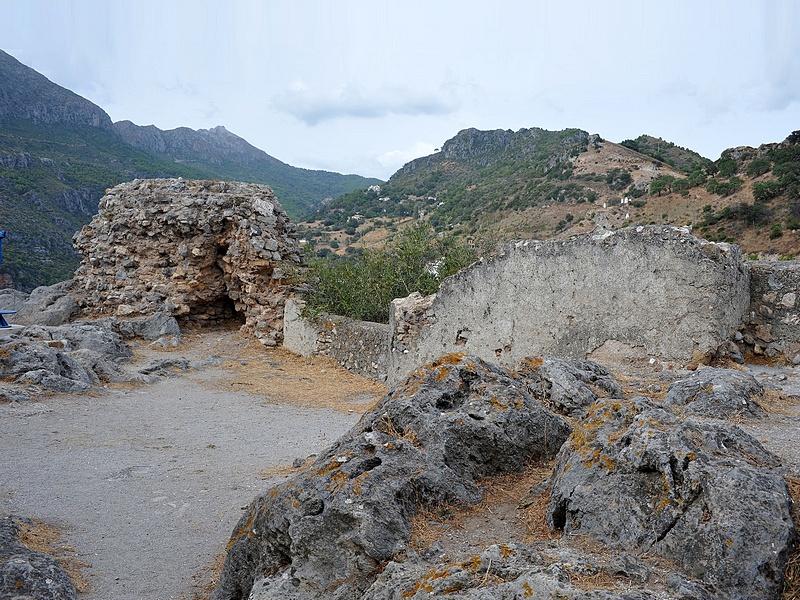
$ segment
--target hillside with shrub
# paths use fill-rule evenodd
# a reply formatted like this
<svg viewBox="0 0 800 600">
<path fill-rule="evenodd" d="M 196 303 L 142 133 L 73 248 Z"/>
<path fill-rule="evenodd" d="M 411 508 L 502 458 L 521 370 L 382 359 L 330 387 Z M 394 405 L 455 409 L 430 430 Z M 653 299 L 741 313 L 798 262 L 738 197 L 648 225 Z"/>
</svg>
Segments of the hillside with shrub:
<svg viewBox="0 0 800 600">
<path fill-rule="evenodd" d="M 299 228 L 309 247 L 319 256 L 358 254 L 360 249 L 379 246 L 408 224 L 423 220 L 435 231 L 463 237 L 472 244 L 519 238 L 545 238 L 568 236 L 601 227 L 617 228 L 641 224 L 668 224 L 692 227 L 695 234 L 708 240 L 738 243 L 748 255 L 789 258 L 800 254 L 800 204 L 797 181 L 800 170 L 800 134 L 794 132 L 782 142 L 728 149 L 715 162 L 674 144 L 645 135 L 617 144 L 579 130 L 550 132 L 538 129 L 482 132 L 472 129 L 460 132 L 433 155 L 409 162 L 383 185 L 355 191 L 326 204 L 306 218 Z"/>
</svg>

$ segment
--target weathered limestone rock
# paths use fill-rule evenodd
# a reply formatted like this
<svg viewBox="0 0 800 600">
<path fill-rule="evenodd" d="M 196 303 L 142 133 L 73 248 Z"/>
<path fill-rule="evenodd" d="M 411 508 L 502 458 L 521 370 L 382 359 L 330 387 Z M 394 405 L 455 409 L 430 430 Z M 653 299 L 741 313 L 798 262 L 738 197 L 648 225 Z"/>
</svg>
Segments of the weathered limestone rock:
<svg viewBox="0 0 800 600">
<path fill-rule="evenodd" d="M 185 359 L 162 359 L 135 372 L 126 371 L 121 365 L 130 361 L 132 353 L 117 331 L 123 331 L 130 336 L 137 333 L 154 337 L 164 332 L 168 334 L 176 329 L 174 319 L 161 314 L 152 317 L 121 321 L 116 318 L 102 319 L 92 323 L 78 322 L 56 327 L 31 326 L 12 336 L 0 338 L 0 376 L 23 386 L 35 386 L 51 391 L 71 393 L 84 391 L 101 382 L 119 383 L 124 382 L 150 383 L 159 377 L 171 375 L 175 370 L 185 371 L 190 367 Z M 0 396 L 16 402 L 31 398 L 29 392 L 10 388 L 0 392 Z M 157 341 L 169 336 L 158 336 Z"/>
<path fill-rule="evenodd" d="M 0 598 L 12 600 L 77 600 L 77 593 L 70 578 L 53 558 L 30 549 L 19 541 L 19 523 L 30 523 L 27 519 L 11 516 L 0 517 Z"/>
<path fill-rule="evenodd" d="M 523 360 L 516 371 L 526 380 L 535 398 L 544 401 L 558 413 L 577 418 L 582 417 L 591 404 L 600 397 L 609 397 L 618 398 L 622 397 L 621 388 L 610 372 L 604 367 L 590 360 L 569 361 L 553 357 L 531 357 Z"/>
<path fill-rule="evenodd" d="M 295 229 L 270 189 L 262 185 L 216 181 L 138 180 L 116 186 L 101 199 L 97 216 L 75 236 L 74 244 L 84 258 L 76 274 L 73 289 L 85 314 L 114 314 L 122 317 L 163 312 L 182 320 L 204 323 L 236 318 L 266 346 L 281 342 L 284 303 L 287 292 L 287 273 L 303 263 L 302 252 L 293 236 Z"/>
<path fill-rule="evenodd" d="M 555 597 L 579 600 L 650 600 L 655 598 L 695 600 L 778 599 L 785 565 L 796 535 L 790 513 L 790 500 L 778 459 L 728 420 L 677 416 L 687 411 L 680 402 L 673 413 L 645 397 L 624 398 L 618 383 L 600 366 L 585 360 L 574 363 L 548 357 L 524 359 L 516 372 L 471 357 L 447 355 L 416 370 L 307 470 L 255 499 L 234 530 L 222 578 L 212 597 L 216 600 L 306 600 L 327 599 L 394 600 L 445 597 L 459 600 Z M 560 448 L 551 481 L 548 521 L 565 534 L 560 542 L 496 543 L 481 553 L 453 561 L 434 546 L 418 554 L 407 547 L 412 517 L 419 506 L 475 503 L 480 495 L 475 479 L 520 469 L 527 457 L 546 456 L 564 437 L 570 426 L 542 407 L 546 405 L 577 414 L 592 397 L 595 401 Z M 752 383 L 735 371 L 706 369 L 686 379 L 692 386 L 710 384 L 719 396 L 746 393 Z M 628 578 L 613 591 L 582 589 L 571 580 L 574 576 Z M 572 544 L 573 534 L 591 537 L 605 545 Z"/>
<path fill-rule="evenodd" d="M 476 478 L 522 469 L 527 460 L 552 456 L 569 434 L 570 426 L 531 397 L 523 379 L 501 367 L 464 355 L 448 355 L 421 367 L 362 418 L 360 422 L 305 471 L 255 499 L 233 532 L 222 578 L 212 597 L 216 599 L 343 599 L 360 597 L 376 577 L 379 566 L 406 548 L 410 533 L 410 521 L 419 505 L 434 506 L 442 502 L 475 503 L 482 494 L 475 482 Z"/>
<path fill-rule="evenodd" d="M 734 370 L 707 368 L 695 372 L 689 378 L 671 384 L 664 401 L 665 406 L 672 408 L 681 407 L 683 412 L 711 418 L 728 419 L 739 417 L 760 418 L 766 416 L 766 412 L 757 402 L 757 398 L 763 397 L 764 391 L 763 386 L 750 374 Z"/>
<path fill-rule="evenodd" d="M 73 281 L 69 280 L 50 286 L 45 286 L 34 289 L 21 305 L 13 307 L 18 311 L 11 319 L 13 323 L 23 325 L 59 326 L 66 323 L 78 314 L 80 310 L 75 297 L 69 291 Z"/>
<path fill-rule="evenodd" d="M 772 599 L 779 597 L 785 565 L 795 534 L 790 512 L 791 503 L 777 458 L 765 450 L 760 443 L 727 420 L 699 420 L 694 417 L 681 420 L 642 397 L 598 400 L 575 429 L 557 457 L 548 513 L 549 525 L 564 530 L 565 538 L 572 534 L 585 534 L 617 549 L 663 556 L 712 592 L 712 597 L 722 600 L 741 598 Z"/>
<path fill-rule="evenodd" d="M 432 597 L 442 597 L 451 600 L 514 600 L 526 598 L 572 600 L 652 600 L 657 599 L 712 600 L 712 595 L 676 572 L 665 569 L 655 569 L 626 553 L 607 558 L 576 551 L 564 545 L 539 549 L 520 544 L 493 544 L 481 553 L 466 560 L 443 564 L 439 562 L 408 558 L 402 562 L 390 562 L 360 600 L 425 600 Z M 629 589 L 620 593 L 600 589 L 584 590 L 574 586 L 571 581 L 574 576 L 603 577 L 625 577 L 643 589 Z M 652 574 L 670 582 L 666 586 L 656 584 L 642 585 Z"/>
<path fill-rule="evenodd" d="M 508 244 L 497 256 L 475 264 L 443 282 L 435 297 L 411 297 L 394 302 L 390 313 L 392 333 L 389 375 L 390 384 L 400 380 L 413 367 L 445 352 L 463 352 L 511 366 L 531 354 L 549 354 L 569 358 L 583 358 L 610 339 L 646 351 L 646 355 L 663 361 L 683 363 L 708 359 L 729 341 L 743 319 L 749 304 L 749 276 L 737 247 L 700 241 L 683 229 L 652 226 L 586 235 L 563 241 L 528 241 Z"/>
</svg>

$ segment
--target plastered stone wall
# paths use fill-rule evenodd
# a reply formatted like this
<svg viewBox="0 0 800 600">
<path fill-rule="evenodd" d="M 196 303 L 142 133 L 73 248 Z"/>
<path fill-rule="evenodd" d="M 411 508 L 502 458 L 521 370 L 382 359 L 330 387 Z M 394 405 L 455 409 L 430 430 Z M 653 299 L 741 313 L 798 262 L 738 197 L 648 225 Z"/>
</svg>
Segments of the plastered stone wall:
<svg viewBox="0 0 800 600">
<path fill-rule="evenodd" d="M 276 345 L 282 339 L 284 302 L 288 292 L 287 273 L 303 264 L 303 255 L 294 237 L 295 228 L 268 186 L 247 183 L 161 179 L 157 180 L 137 180 L 114 187 L 101 199 L 96 217 L 75 236 L 74 245 L 84 258 L 76 273 L 72 289 L 85 315 L 135 316 L 166 312 L 184 323 L 211 323 L 234 319 L 266 345 Z"/>
<path fill-rule="evenodd" d="M 800 364 L 800 264 L 796 261 L 782 261 L 778 262 L 754 262 L 748 263 L 751 278 L 749 314 L 737 337 L 738 344 L 756 355 L 764 355 L 770 358 L 777 358 L 782 355 L 789 363 Z"/>
<path fill-rule="evenodd" d="M 560 241 L 527 241 L 508 244 L 497 256 L 477 263 L 444 281 L 437 295 L 424 298 L 418 295 L 393 302 L 390 314 L 391 335 L 388 379 L 390 384 L 404 377 L 411 369 L 446 352 L 461 352 L 510 366 L 533 354 L 551 354 L 567 358 L 582 358 L 612 342 L 663 361 L 684 363 L 708 359 L 730 340 L 747 315 L 750 302 L 749 273 L 742 262 L 738 246 L 700 241 L 683 228 L 652 226 L 601 232 Z"/>
<path fill-rule="evenodd" d="M 307 319 L 301 316 L 303 302 L 289 297 L 285 306 L 284 335 L 283 344 L 285 348 L 303 356 L 326 356 L 332 358 L 349 371 L 377 381 L 385 381 L 387 377 L 389 338 L 389 326 L 385 324 L 352 320 L 341 316 L 323 315 L 316 319 Z"/>
</svg>

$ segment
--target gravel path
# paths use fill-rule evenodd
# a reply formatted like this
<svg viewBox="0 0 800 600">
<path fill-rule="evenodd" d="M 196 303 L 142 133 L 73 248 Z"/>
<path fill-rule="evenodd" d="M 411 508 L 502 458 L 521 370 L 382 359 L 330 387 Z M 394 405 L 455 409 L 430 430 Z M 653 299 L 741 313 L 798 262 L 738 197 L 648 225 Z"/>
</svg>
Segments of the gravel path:
<svg viewBox="0 0 800 600">
<path fill-rule="evenodd" d="M 223 364 L 144 386 L 110 390 L 95 396 L 54 396 L 35 402 L 0 405 L 0 513 L 23 515 L 59 527 L 80 560 L 91 565 L 82 570 L 92 588 L 80 597 L 86 600 L 165 600 L 191 598 L 196 594 L 195 579 L 222 552 L 243 507 L 271 484 L 264 471 L 289 465 L 328 446 L 358 420 L 358 411 L 280 404 L 278 388 L 270 397 L 209 385 L 231 376 Z M 188 351 L 198 361 L 208 354 L 196 346 Z M 334 376 L 336 371 L 326 364 L 322 371 Z M 237 339 L 226 334 L 236 348 Z"/>
</svg>

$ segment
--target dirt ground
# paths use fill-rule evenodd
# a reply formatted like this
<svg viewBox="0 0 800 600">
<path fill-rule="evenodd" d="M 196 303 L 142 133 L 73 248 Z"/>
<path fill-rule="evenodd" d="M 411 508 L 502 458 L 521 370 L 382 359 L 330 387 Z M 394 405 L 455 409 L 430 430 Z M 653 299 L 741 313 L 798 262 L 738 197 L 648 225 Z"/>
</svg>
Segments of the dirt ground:
<svg viewBox="0 0 800 600">
<path fill-rule="evenodd" d="M 0 405 L 0 513 L 34 518 L 38 526 L 24 530 L 27 544 L 56 556 L 67 567 L 84 600 L 198 600 L 207 598 L 221 569 L 225 546 L 243 508 L 259 493 L 297 470 L 292 466 L 331 444 L 386 392 L 384 386 L 346 372 L 331 360 L 302 358 L 280 348 L 268 349 L 230 329 L 185 333 L 183 345 L 173 351 L 158 351 L 137 345 L 131 370 L 158 358 L 187 358 L 193 369 L 148 385 L 117 385 L 89 395 L 56 395 L 25 403 Z M 471 508 L 444 507 L 417 515 L 410 551 L 435 551 L 453 561 L 463 560 L 495 542 L 557 542 L 557 534 L 543 525 L 547 496 L 530 490 L 547 478 L 552 464 L 532 465 L 524 473 L 486 480 L 484 501 Z M 769 391 L 764 403 L 769 418 L 740 425 L 782 458 L 794 495 L 800 495 L 800 369 L 751 365 L 747 367 Z M 629 374 L 619 377 L 627 393 L 663 397 L 671 379 L 687 374 Z M 618 589 L 622 582 L 588 580 L 586 589 Z"/>
<path fill-rule="evenodd" d="M 0 514 L 16 514 L 34 519 L 41 525 L 25 534 L 65 561 L 84 600 L 187 600 L 204 597 L 213 585 L 227 541 L 243 507 L 275 481 L 291 472 L 293 462 L 323 450 L 351 427 L 365 410 L 385 393 L 384 386 L 346 372 L 330 360 L 301 358 L 281 349 L 266 349 L 230 329 L 184 335 L 184 344 L 168 353 L 137 346 L 132 369 L 154 358 L 187 358 L 194 369 L 149 385 L 118 385 L 90 395 L 54 395 L 27 403 L 0 404 Z"/>
</svg>

